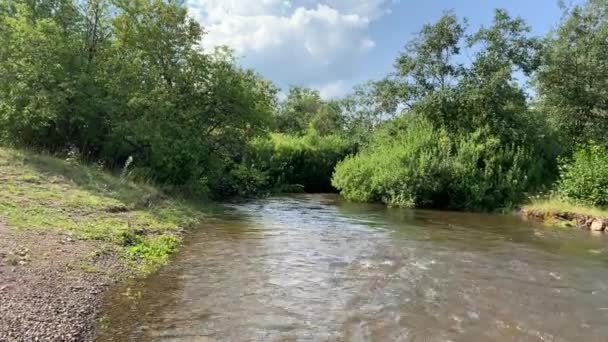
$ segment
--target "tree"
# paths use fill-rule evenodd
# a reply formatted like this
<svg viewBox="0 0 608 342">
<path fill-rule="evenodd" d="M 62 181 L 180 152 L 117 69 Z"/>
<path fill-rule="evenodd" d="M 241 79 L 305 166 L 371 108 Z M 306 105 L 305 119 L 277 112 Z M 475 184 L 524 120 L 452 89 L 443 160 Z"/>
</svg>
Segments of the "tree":
<svg viewBox="0 0 608 342">
<path fill-rule="evenodd" d="M 79 68 L 79 58 L 76 48 L 78 44 L 75 34 L 78 27 L 80 18 L 71 1 L 66 0 L 44 1 L 19 1 L 1 1 L 0 22 L 0 95 L 0 124 L 3 128 L 1 133 L 4 138 L 13 142 L 52 148 L 60 144 L 65 130 L 61 123 L 69 111 L 70 101 L 77 88 L 71 73 Z"/>
<path fill-rule="evenodd" d="M 345 127 L 352 139 L 363 142 L 385 121 L 394 117 L 401 108 L 401 95 L 400 91 L 403 89 L 401 84 L 387 78 L 379 81 L 371 81 L 361 85 L 356 86 L 351 94 L 341 100 L 340 104 L 342 109 L 345 125 Z"/>
<path fill-rule="evenodd" d="M 452 14 L 447 14 L 435 24 L 425 26 L 418 38 L 408 45 L 408 49 L 397 59 L 396 66 L 397 82 L 403 83 L 402 87 L 410 89 L 410 96 L 406 104 L 414 114 L 423 116 L 439 127 L 455 133 L 467 133 L 484 128 L 490 134 L 499 136 L 505 141 L 522 140 L 516 136 L 526 130 L 520 130 L 522 122 L 528 114 L 526 95 L 522 87 L 514 78 L 514 73 L 519 71 L 528 76 L 535 71 L 539 63 L 538 51 L 541 45 L 538 39 L 530 36 L 530 29 L 521 18 L 511 18 L 504 10 L 496 10 L 493 24 L 470 35 L 465 35 L 466 20 L 463 24 Z M 465 40 L 467 48 L 475 52 L 469 65 L 458 64 L 453 61 L 460 52 Z"/>
<path fill-rule="evenodd" d="M 118 74 L 110 79 L 108 90 L 116 100 L 113 124 L 113 141 L 126 142 L 122 144 L 124 156 L 136 155 L 148 169 L 149 176 L 163 183 L 197 186 L 211 186 L 240 153 L 248 139 L 266 130 L 269 125 L 276 92 L 274 87 L 255 73 L 237 68 L 230 50 L 220 49 L 211 54 L 203 54 L 198 47 L 198 42 L 202 39 L 203 31 L 199 24 L 187 15 L 187 10 L 176 1 L 139 1 L 121 3 L 121 12 L 113 21 L 114 33 L 112 70 Z"/>
<path fill-rule="evenodd" d="M 604 0 L 590 0 L 584 4 L 565 11 L 564 16 L 557 29 L 548 36 L 543 54 L 542 66 L 538 73 L 536 81 L 539 98 L 539 107 L 549 114 L 557 129 L 563 133 L 568 141 L 574 144 L 595 140 L 604 144 L 608 143 L 608 139 L 605 133 L 608 125 L 608 2 Z"/>
<path fill-rule="evenodd" d="M 340 103 L 337 101 L 333 100 L 324 102 L 311 119 L 310 123 L 310 127 L 321 136 L 325 136 L 333 134 L 338 134 L 342 132 L 344 124 L 344 119 L 341 112 Z"/>
<path fill-rule="evenodd" d="M 319 91 L 307 88 L 299 87 L 291 87 L 285 99 L 281 102 L 277 117 L 277 128 L 279 132 L 291 134 L 304 134 L 306 131 L 313 117 L 320 111 L 324 104 L 321 98 Z"/>
<path fill-rule="evenodd" d="M 0 0 L 0 141 L 58 152 L 76 148 L 84 158 L 103 161 L 108 167 L 119 167 L 132 156 L 137 174 L 160 183 L 182 186 L 196 191 L 219 186 L 222 174 L 239 162 L 248 140 L 268 132 L 276 102 L 276 88 L 254 72 L 237 67 L 230 50 L 222 48 L 207 54 L 198 46 L 204 34 L 201 25 L 190 17 L 181 0 Z"/>
<path fill-rule="evenodd" d="M 527 122 L 529 115 L 526 95 L 521 84 L 514 79 L 514 72 L 519 71 L 525 75 L 529 75 L 537 69 L 539 64 L 539 53 L 541 46 L 538 38 L 530 36 L 531 28 L 520 18 L 511 18 L 505 10 L 495 10 L 493 25 L 487 28 L 482 28 L 467 39 L 469 48 L 474 48 L 478 51 L 471 66 L 467 68 L 457 89 L 458 105 L 460 106 L 458 118 L 461 127 L 468 131 L 483 127 L 488 128 L 492 134 L 499 136 L 505 142 L 515 142 L 520 143 L 524 141 L 524 136 L 527 132 Z"/>
<path fill-rule="evenodd" d="M 410 98 L 413 100 L 418 99 L 438 91 L 444 90 L 451 86 L 462 72 L 462 66 L 454 62 L 453 57 L 460 53 L 460 44 L 465 32 L 466 24 L 459 21 L 453 13 L 445 13 L 437 23 L 424 25 L 418 36 L 406 46 L 406 50 L 400 54 L 395 63 L 395 75 L 409 85 Z"/>
</svg>

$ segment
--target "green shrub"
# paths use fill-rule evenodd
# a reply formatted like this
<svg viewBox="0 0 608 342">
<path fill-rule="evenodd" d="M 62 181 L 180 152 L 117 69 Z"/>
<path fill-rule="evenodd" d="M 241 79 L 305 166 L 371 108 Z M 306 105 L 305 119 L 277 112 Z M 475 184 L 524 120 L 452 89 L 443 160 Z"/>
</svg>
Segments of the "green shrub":
<svg viewBox="0 0 608 342">
<path fill-rule="evenodd" d="M 525 199 L 526 192 L 535 186 L 539 179 L 538 175 L 541 171 L 541 164 L 526 148 L 509 145 L 503 145 L 498 138 L 485 136 L 480 130 L 474 133 L 459 137 L 456 143 L 456 152 L 450 161 L 449 174 L 449 206 L 458 209 L 490 210 L 500 208 L 512 208 Z"/>
<path fill-rule="evenodd" d="M 281 134 L 273 134 L 268 138 L 254 140 L 250 145 L 250 155 L 247 161 L 250 167 L 258 170 L 268 176 L 268 186 L 276 190 L 287 189 L 302 189 L 307 192 L 325 192 L 334 191 L 331 185 L 331 178 L 335 165 L 346 156 L 354 151 L 352 145 L 344 138 L 337 135 L 319 136 L 314 130 L 303 136 L 293 136 Z"/>
<path fill-rule="evenodd" d="M 608 152 L 605 147 L 591 144 L 583 147 L 576 150 L 571 160 L 563 162 L 560 168 L 560 180 L 557 186 L 557 192 L 561 197 L 596 206 L 604 206 L 608 205 Z"/>
<path fill-rule="evenodd" d="M 211 191 L 214 196 L 221 198 L 238 196 L 241 197 L 247 197 L 256 195 L 268 188 L 268 177 L 266 173 L 250 165 L 241 163 L 234 164 L 229 167 L 225 168 L 223 172 L 212 177 L 211 187 Z"/>
<path fill-rule="evenodd" d="M 436 129 L 427 121 L 415 119 L 400 134 L 392 135 L 382 132 L 372 145 L 356 156 L 350 157 L 338 164 L 333 179 L 333 185 L 348 199 L 356 201 L 380 201 L 391 206 L 486 210 L 490 210 L 511 206 L 522 200 L 526 190 L 532 185 L 530 181 L 532 174 L 539 171 L 529 153 L 522 148 L 501 145 L 500 140 L 485 134 L 481 131 L 461 136 L 450 136 L 446 131 Z"/>
<path fill-rule="evenodd" d="M 358 201 L 381 201 L 392 206 L 410 207 L 430 205 L 434 200 L 434 196 L 443 185 L 444 173 L 446 169 L 445 160 L 449 157 L 450 151 L 449 140 L 445 132 L 434 130 L 428 122 L 418 122 L 408 127 L 404 133 L 392 139 L 382 136 L 365 151 L 338 164 L 333 179 L 333 185 L 340 190 L 342 195 L 348 199 Z"/>
</svg>

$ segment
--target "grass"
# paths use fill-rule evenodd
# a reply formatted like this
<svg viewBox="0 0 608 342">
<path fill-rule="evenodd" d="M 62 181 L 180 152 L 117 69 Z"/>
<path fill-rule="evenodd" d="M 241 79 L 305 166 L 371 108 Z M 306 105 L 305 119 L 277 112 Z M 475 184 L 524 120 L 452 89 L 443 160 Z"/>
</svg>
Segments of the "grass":
<svg viewBox="0 0 608 342">
<path fill-rule="evenodd" d="M 588 206 L 555 198 L 548 198 L 544 199 L 534 199 L 529 204 L 524 206 L 523 209 L 527 211 L 531 211 L 543 213 L 547 216 L 566 213 L 588 216 L 608 218 L 608 208 L 603 208 Z"/>
<path fill-rule="evenodd" d="M 28 230 L 47 229 L 64 231 L 79 239 L 98 241 L 118 251 L 123 258 L 144 272 L 151 272 L 167 262 L 169 256 L 179 245 L 181 231 L 194 225 L 204 217 L 207 207 L 167 196 L 151 185 L 138 183 L 108 173 L 95 166 L 84 165 L 40 154 L 0 147 L 0 219 L 4 218 L 9 227 Z"/>
</svg>

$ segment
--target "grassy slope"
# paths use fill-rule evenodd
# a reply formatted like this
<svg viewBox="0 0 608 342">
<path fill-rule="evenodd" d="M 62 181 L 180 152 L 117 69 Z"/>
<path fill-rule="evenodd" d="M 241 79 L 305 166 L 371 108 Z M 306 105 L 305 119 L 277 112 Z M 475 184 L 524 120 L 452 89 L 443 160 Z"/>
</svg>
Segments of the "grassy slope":
<svg viewBox="0 0 608 342">
<path fill-rule="evenodd" d="M 102 171 L 95 167 L 79 165 L 52 157 L 0 147 L 0 219 L 14 229 L 54 229 L 68 232 L 78 239 L 93 240 L 119 253 L 125 261 L 145 272 L 151 271 L 166 262 L 168 257 L 179 244 L 182 229 L 192 226 L 201 220 L 204 214 L 203 208 L 184 201 L 166 197 L 152 186 L 134 183 Z"/>
</svg>

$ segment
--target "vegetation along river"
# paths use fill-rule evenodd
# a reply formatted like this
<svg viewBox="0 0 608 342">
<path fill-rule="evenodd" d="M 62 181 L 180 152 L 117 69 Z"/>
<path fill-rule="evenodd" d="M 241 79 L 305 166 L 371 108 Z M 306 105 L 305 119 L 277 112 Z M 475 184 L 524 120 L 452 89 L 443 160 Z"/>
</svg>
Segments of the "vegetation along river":
<svg viewBox="0 0 608 342">
<path fill-rule="evenodd" d="M 188 240 L 169 266 L 149 278 L 130 283 L 110 295 L 106 317 L 101 324 L 99 340 L 172 341 L 589 341 L 604 341 L 608 336 L 608 244 L 606 238 L 585 232 L 541 226 L 507 215 L 491 215 L 391 209 L 376 205 L 348 203 L 333 195 L 295 195 L 257 200 L 241 204 L 226 204 L 224 210 L 188 236 Z"/>
</svg>

